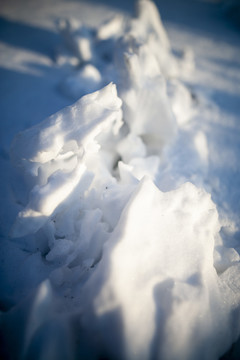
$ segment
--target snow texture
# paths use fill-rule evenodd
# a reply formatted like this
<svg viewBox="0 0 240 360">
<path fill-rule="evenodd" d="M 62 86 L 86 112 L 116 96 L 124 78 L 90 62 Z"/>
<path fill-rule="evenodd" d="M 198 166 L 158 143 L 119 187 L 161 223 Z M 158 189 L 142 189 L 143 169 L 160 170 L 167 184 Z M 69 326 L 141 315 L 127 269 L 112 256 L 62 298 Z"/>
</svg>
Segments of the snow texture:
<svg viewBox="0 0 240 360">
<path fill-rule="evenodd" d="M 0 319 L 2 354 L 15 359 L 113 359 L 210 360 L 219 359 L 240 336 L 240 303 L 238 221 L 237 199 L 232 202 L 224 180 L 224 170 L 232 171 L 239 181 L 239 170 L 237 153 L 233 159 L 220 130 L 226 120 L 233 124 L 236 118 L 223 118 L 212 100 L 201 89 L 201 65 L 190 48 L 177 55 L 173 50 L 156 5 L 150 0 L 137 0 L 135 16 L 127 17 L 119 13 L 94 26 L 85 25 L 82 21 L 70 18 L 57 20 L 57 28 L 64 44 L 55 56 L 56 66 L 62 67 L 64 75 L 58 83 L 60 94 L 77 101 L 14 136 L 10 150 L 12 196 L 14 200 L 10 217 L 16 216 L 11 228 L 10 239 L 3 235 L 1 260 L 3 272 Z M 219 156 L 219 146 L 229 152 Z"/>
</svg>

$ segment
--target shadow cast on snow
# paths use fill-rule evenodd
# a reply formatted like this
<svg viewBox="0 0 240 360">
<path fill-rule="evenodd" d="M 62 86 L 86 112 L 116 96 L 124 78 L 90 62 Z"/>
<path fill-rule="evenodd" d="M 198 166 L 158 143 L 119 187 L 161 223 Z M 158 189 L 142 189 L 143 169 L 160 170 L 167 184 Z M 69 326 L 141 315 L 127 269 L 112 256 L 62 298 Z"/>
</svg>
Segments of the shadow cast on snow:
<svg viewBox="0 0 240 360">
<path fill-rule="evenodd" d="M 12 46 L 35 52 L 49 57 L 53 60 L 54 54 L 54 50 L 56 46 L 60 40 L 60 36 L 56 33 L 47 29 L 41 28 L 8 19 L 0 15 L 0 41 L 8 44 Z"/>
</svg>

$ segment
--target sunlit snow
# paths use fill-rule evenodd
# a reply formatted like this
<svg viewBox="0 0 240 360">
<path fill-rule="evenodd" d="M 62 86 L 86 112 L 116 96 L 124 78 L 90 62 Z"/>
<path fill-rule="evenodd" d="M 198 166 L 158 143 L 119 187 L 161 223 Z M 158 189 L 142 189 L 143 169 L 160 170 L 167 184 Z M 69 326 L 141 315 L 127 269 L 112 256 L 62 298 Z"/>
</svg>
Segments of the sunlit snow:
<svg viewBox="0 0 240 360">
<path fill-rule="evenodd" d="M 235 97 L 240 101 L 240 89 L 234 78 L 240 69 L 239 59 L 234 73 L 226 71 L 226 79 L 213 84 L 211 89 L 204 90 L 207 75 L 217 81 L 209 59 L 203 58 L 188 45 L 183 49 L 174 49 L 156 6 L 151 0 L 137 0 L 134 16 L 119 11 L 93 25 L 78 19 L 76 11 L 63 18 L 64 3 L 59 1 L 59 19 L 53 23 L 61 38 L 61 46 L 55 49 L 54 66 L 64 76 L 53 78 L 58 80 L 54 92 L 65 101 L 60 110 L 42 121 L 32 121 L 31 126 L 16 125 L 10 148 L 2 146 L 3 195 L 3 203 L 10 215 L 1 231 L 1 311 L 0 316 L 2 353 L 6 358 L 55 360 L 62 359 L 176 360 L 219 359 L 240 336 L 239 189 L 240 174 L 239 161 L 239 115 Z M 190 35 L 170 27 L 171 37 L 182 44 L 181 35 L 186 41 Z M 89 6 L 93 17 L 105 11 L 103 5 Z M 203 53 L 207 52 L 209 43 L 198 35 Z M 19 58 L 17 67 L 20 72 L 27 65 Z M 42 66 L 52 66 L 43 59 L 38 59 Z M 222 92 L 225 85 L 233 97 Z M 233 45 L 228 52 L 238 53 Z M 5 11 L 12 15 L 11 11 L 5 3 Z M 233 102 L 232 111 L 225 111 Z M 16 66 L 10 60 L 7 67 Z M 0 59 L 4 68 L 6 58 Z M 79 3 L 83 11 L 87 5 Z"/>
</svg>

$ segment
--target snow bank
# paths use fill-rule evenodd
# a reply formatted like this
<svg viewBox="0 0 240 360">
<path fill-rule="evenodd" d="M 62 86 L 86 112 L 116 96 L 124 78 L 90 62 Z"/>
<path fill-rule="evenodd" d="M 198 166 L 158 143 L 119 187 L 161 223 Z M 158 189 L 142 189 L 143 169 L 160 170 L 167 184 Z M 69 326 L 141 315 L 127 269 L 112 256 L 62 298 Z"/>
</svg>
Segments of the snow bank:
<svg viewBox="0 0 240 360">
<path fill-rule="evenodd" d="M 16 196 L 22 206 L 12 230 L 16 242 L 24 242 L 29 250 L 31 242 L 40 259 L 42 266 L 48 273 L 46 282 L 42 283 L 31 297 L 22 306 L 31 315 L 24 327 L 21 354 L 32 356 L 46 347 L 45 360 L 62 358 L 58 348 L 64 349 L 62 353 L 74 358 L 95 359 L 102 357 L 121 359 L 185 359 L 218 359 L 237 337 L 240 332 L 238 324 L 240 296 L 238 278 L 239 257 L 236 251 L 225 247 L 220 235 L 221 225 L 216 207 L 208 193 L 203 189 L 204 181 L 196 175 L 204 174 L 208 166 L 208 139 L 202 131 L 189 125 L 197 106 L 189 90 L 181 81 L 180 64 L 172 54 L 170 44 L 155 5 L 149 0 L 138 0 L 136 18 L 125 21 L 119 16 L 105 23 L 98 29 L 92 30 L 77 22 L 61 21 L 59 25 L 69 50 L 81 66 L 65 83 L 64 91 L 70 96 L 90 92 L 71 106 L 60 111 L 36 126 L 17 135 L 12 144 L 11 158 L 19 172 L 19 187 Z M 3 317 L 3 322 L 11 330 L 22 308 L 18 308 Z M 74 332 L 73 341 L 63 343 L 63 337 L 69 338 L 69 328 Z M 18 335 L 14 331 L 9 339 L 17 339 Z M 53 335 L 54 340 L 51 348 L 49 340 Z"/>
</svg>

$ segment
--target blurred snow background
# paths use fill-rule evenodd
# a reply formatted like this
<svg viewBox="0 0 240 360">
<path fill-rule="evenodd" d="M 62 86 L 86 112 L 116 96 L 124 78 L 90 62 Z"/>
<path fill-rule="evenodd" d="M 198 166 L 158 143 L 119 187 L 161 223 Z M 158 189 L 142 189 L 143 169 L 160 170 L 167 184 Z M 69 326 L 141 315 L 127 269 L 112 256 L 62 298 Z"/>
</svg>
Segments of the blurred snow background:
<svg viewBox="0 0 240 360">
<path fill-rule="evenodd" d="M 69 251 L 68 244 L 59 236 L 61 244 L 50 251 L 46 262 L 44 245 L 39 251 L 30 235 L 20 239 L 12 239 L 8 237 L 18 213 L 22 208 L 21 203 L 16 204 L 16 191 L 20 192 L 16 175 L 9 159 L 9 149 L 14 136 L 77 100 L 90 84 L 84 86 L 84 77 L 93 79 L 92 87 L 106 85 L 94 68 L 87 68 L 83 74 L 79 68 L 78 58 L 66 47 L 58 29 L 66 25 L 58 20 L 75 18 L 90 28 L 99 28 L 100 24 L 116 15 L 131 17 L 134 10 L 134 2 L 130 1 L 20 1 L 2 0 L 0 10 L 0 88 L 1 120 L 0 124 L 1 198 L 0 222 L 1 230 L 1 269 L 0 298 L 2 315 L 1 319 L 5 356 L 8 352 L 8 343 L 14 342 L 13 356 L 18 357 L 28 351 L 28 358 L 36 358 L 35 349 L 44 349 L 45 353 L 38 355 L 41 359 L 51 358 L 51 348 L 55 349 L 55 358 L 72 358 L 76 341 L 81 342 L 77 350 L 86 352 L 91 359 L 99 356 L 97 349 L 101 340 L 114 357 L 124 358 L 119 341 L 124 340 L 119 323 L 118 315 L 105 315 L 101 323 L 97 323 L 91 310 L 78 295 L 81 291 L 74 285 L 75 293 L 61 293 L 66 299 L 66 304 L 59 304 L 49 282 L 42 283 L 56 267 L 54 261 Z M 155 319 L 168 318 L 172 314 L 174 320 L 158 331 L 163 334 L 161 340 L 153 339 L 153 356 L 160 355 L 162 359 L 174 358 L 174 352 L 168 349 L 181 349 L 181 342 L 188 344 L 192 336 L 187 333 L 180 337 L 185 309 L 175 313 L 167 306 L 174 288 L 183 305 L 189 297 L 195 305 L 186 309 L 197 312 L 203 306 L 198 325 L 198 332 L 188 325 L 195 337 L 195 353 L 183 346 L 181 358 L 194 358 L 196 350 L 202 360 L 201 345 L 206 347 L 205 359 L 217 358 L 239 337 L 239 258 L 240 168 L 239 164 L 240 142 L 239 112 L 240 108 L 240 34 L 237 22 L 239 7 L 238 2 L 172 0 L 156 2 L 171 44 L 173 56 L 162 61 L 163 72 L 168 84 L 167 89 L 178 125 L 178 138 L 166 151 L 165 159 L 159 164 L 156 158 L 144 162 L 134 161 L 130 164 L 134 169 L 131 174 L 138 179 L 147 172 L 163 192 L 177 189 L 188 180 L 209 192 L 217 206 L 221 227 L 216 266 L 222 279 L 221 296 L 225 305 L 222 309 L 218 299 L 211 298 L 210 312 L 214 320 L 211 326 L 206 325 L 209 310 L 204 297 L 208 292 L 200 294 L 203 298 L 186 288 L 175 288 L 169 277 L 175 278 L 177 273 L 161 275 L 165 282 L 155 289 L 155 299 L 163 299 Z M 140 306 L 133 315 L 131 298 L 141 296 L 135 284 L 127 290 L 121 286 L 138 265 L 132 258 L 126 259 L 127 274 L 120 276 L 117 270 L 119 260 L 128 246 L 135 249 L 137 245 L 127 240 L 132 238 L 130 229 L 126 228 L 126 237 L 114 253 L 107 247 L 106 258 L 113 261 L 111 277 L 105 285 L 107 290 L 116 294 L 119 302 L 113 306 L 122 306 L 122 319 L 126 327 L 127 336 L 134 345 L 126 350 L 129 358 L 134 358 L 135 351 L 139 351 L 145 359 L 149 356 L 134 339 L 134 333 L 140 323 L 143 328 L 146 323 Z M 149 210 L 137 213 L 138 204 L 135 196 L 123 215 L 136 225 L 145 217 L 147 234 L 151 234 L 152 228 L 158 228 L 157 214 L 168 212 L 168 202 L 162 209 L 152 208 L 151 201 L 143 198 L 145 192 L 158 196 L 151 184 L 143 182 L 135 191 Z M 195 194 L 195 189 L 184 187 L 176 196 L 182 205 L 181 195 L 188 199 L 190 209 L 201 218 L 201 226 L 188 234 L 195 237 L 201 243 L 201 227 L 212 233 L 218 233 L 219 224 L 211 217 L 210 224 L 201 217 L 201 209 L 212 208 L 211 202 L 202 194 Z M 110 224 L 114 229 L 120 212 L 136 184 L 130 177 L 128 168 L 121 165 L 120 173 L 132 187 L 119 193 L 114 187 L 105 206 L 111 211 L 115 205 L 110 202 L 113 198 L 119 205 L 115 217 L 105 209 Z M 133 135 L 119 146 L 117 151 L 126 164 L 136 155 L 128 153 L 130 148 L 137 147 L 137 156 L 144 157 L 144 147 L 136 138 L 143 129 L 130 124 L 134 112 L 124 115 L 130 119 L 128 124 Z M 76 317 L 69 322 L 65 318 L 72 307 L 70 298 L 75 296 L 86 316 L 82 321 L 93 323 L 90 327 L 77 324 Z M 98 287 L 105 275 L 106 270 L 102 264 L 85 290 L 87 298 L 91 299 L 93 289 Z M 68 268 L 62 268 L 63 274 L 52 272 L 51 282 L 56 284 L 64 278 L 73 280 L 74 274 L 69 275 Z M 216 279 L 203 275 L 212 298 L 217 296 Z M 106 311 L 107 304 L 103 289 L 98 296 L 96 311 Z M 84 218 L 87 225 L 86 238 L 92 224 L 98 223 L 98 213 L 93 213 L 93 218 Z M 155 153 L 159 138 L 149 141 L 146 136 L 147 151 Z M 99 334 L 108 333 L 114 329 L 113 343 L 109 345 L 107 339 L 96 339 Z M 130 109 L 128 89 L 123 86 L 121 96 Z M 153 330 L 146 326 L 146 333 L 141 333 L 143 345 Z M 146 305 L 154 318 L 154 304 L 146 297 Z M 238 359 L 237 345 L 226 358 Z M 198 279 L 190 272 L 188 283 L 198 284 Z M 190 202 L 195 198 L 205 203 L 199 207 Z M 181 249 L 176 246 L 169 257 L 181 253 Z M 106 72 L 110 78 L 117 75 L 110 67 Z M 153 259 L 159 248 L 153 248 L 148 256 Z M 208 340 L 202 340 L 204 329 L 209 329 Z M 145 280 L 147 294 L 154 284 Z M 15 152 L 18 157 L 25 148 L 24 143 Z M 63 340 L 67 343 L 56 354 L 56 349 Z M 207 259 L 210 250 L 205 247 L 203 253 Z M 156 263 L 157 272 L 166 271 Z M 151 123 L 146 130 L 153 136 Z M 174 221 L 181 223 L 181 212 Z M 128 291 L 130 298 L 122 296 L 123 291 Z M 222 338 L 226 338 L 226 346 L 220 344 Z M 72 333 L 82 333 L 76 340 Z M 138 91 L 138 83 L 130 84 Z M 178 324 L 177 331 L 172 328 L 172 324 Z M 91 268 L 92 263 L 85 263 L 86 268 Z M 170 231 L 159 228 L 158 232 Z M 89 196 L 88 201 L 97 202 Z M 74 312 L 79 304 L 74 303 Z M 26 142 L 30 142 L 31 136 L 26 138 Z M 220 327 L 221 335 L 215 330 Z M 141 232 L 134 236 L 141 237 Z M 99 333 L 95 335 L 96 327 Z M 163 247 L 162 252 L 168 251 Z"/>
</svg>

